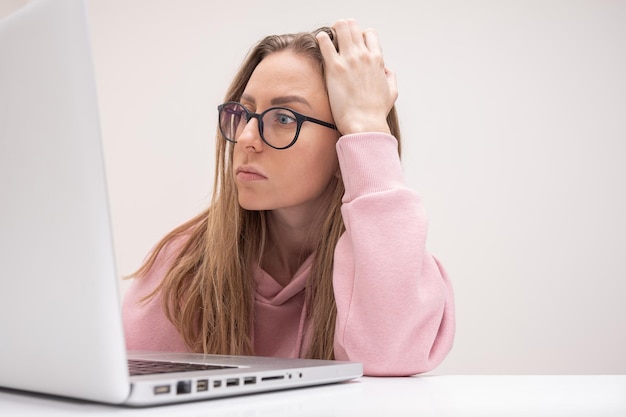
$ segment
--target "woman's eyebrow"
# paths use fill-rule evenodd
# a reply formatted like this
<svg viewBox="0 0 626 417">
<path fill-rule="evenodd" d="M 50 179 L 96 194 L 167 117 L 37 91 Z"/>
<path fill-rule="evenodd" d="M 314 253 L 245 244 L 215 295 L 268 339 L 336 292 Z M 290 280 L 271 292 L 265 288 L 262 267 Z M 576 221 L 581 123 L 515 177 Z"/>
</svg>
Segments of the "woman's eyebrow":
<svg viewBox="0 0 626 417">
<path fill-rule="evenodd" d="M 312 107 L 306 99 L 301 96 L 295 95 L 290 95 L 286 96 L 281 96 L 273 98 L 269 101 L 272 106 L 278 106 L 296 102 L 301 103 L 305 105 L 312 110 Z M 248 102 L 252 104 L 256 104 L 256 100 L 250 95 L 245 93 L 241 95 L 241 99 Z"/>
<path fill-rule="evenodd" d="M 296 102 L 301 103 L 305 105 L 310 108 L 311 108 L 311 106 L 309 102 L 304 98 L 300 96 L 295 95 L 292 95 L 288 96 L 284 96 L 276 97 L 271 100 L 271 104 L 274 105 L 284 105 L 290 103 Z"/>
<path fill-rule="evenodd" d="M 245 93 L 243 93 L 240 100 L 244 100 L 249 102 L 253 104 L 255 103 L 255 102 L 254 98 L 250 95 Z"/>
</svg>

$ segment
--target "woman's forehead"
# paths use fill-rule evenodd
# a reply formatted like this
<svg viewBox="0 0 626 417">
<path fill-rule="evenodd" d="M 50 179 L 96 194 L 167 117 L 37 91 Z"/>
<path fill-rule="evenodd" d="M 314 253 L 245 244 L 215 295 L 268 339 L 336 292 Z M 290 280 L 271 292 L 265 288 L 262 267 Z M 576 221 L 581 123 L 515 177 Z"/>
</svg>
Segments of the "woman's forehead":
<svg viewBox="0 0 626 417">
<path fill-rule="evenodd" d="M 247 83 L 243 96 L 252 101 L 267 100 L 275 100 L 280 97 L 300 97 L 305 101 L 310 102 L 322 92 L 325 97 L 325 90 L 321 72 L 318 65 L 310 57 L 290 51 L 280 51 L 267 56 L 258 64 Z"/>
</svg>

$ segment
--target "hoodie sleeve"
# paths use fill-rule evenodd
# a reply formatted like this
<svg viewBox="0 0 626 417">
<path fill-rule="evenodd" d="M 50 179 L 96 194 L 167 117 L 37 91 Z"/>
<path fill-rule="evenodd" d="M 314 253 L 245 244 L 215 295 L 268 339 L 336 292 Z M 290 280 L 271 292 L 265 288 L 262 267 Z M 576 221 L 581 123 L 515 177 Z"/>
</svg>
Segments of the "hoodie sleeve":
<svg viewBox="0 0 626 417">
<path fill-rule="evenodd" d="M 427 220 L 418 194 L 405 185 L 395 137 L 386 134 L 369 133 L 343 136 L 338 142 L 337 149 L 345 190 L 342 211 L 346 231 L 339 241 L 335 251 L 333 283 L 338 312 L 335 335 L 335 359 L 358 361 L 364 363 L 364 374 L 374 376 L 403 376 L 426 372 L 433 369 L 446 357 L 452 346 L 455 332 L 454 299 L 450 281 L 442 265 L 426 250 Z"/>
</svg>

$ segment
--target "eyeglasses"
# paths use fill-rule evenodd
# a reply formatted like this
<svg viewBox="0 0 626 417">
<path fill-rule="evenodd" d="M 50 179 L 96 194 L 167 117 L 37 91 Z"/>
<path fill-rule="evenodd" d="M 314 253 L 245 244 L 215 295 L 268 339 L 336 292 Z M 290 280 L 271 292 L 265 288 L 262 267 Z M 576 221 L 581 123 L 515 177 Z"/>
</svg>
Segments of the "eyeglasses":
<svg viewBox="0 0 626 417">
<path fill-rule="evenodd" d="M 301 114 L 289 109 L 281 107 L 273 107 L 266 110 L 261 113 L 253 113 L 248 111 L 241 103 L 235 102 L 227 102 L 218 106 L 219 118 L 219 127 L 222 134 L 226 140 L 235 143 L 248 122 L 253 118 L 257 118 L 259 132 L 262 139 L 269 146 L 276 149 L 285 149 L 291 147 L 296 141 L 300 132 L 302 124 L 307 121 L 314 123 L 336 130 L 338 128 L 333 124 L 329 123 L 310 117 Z"/>
</svg>

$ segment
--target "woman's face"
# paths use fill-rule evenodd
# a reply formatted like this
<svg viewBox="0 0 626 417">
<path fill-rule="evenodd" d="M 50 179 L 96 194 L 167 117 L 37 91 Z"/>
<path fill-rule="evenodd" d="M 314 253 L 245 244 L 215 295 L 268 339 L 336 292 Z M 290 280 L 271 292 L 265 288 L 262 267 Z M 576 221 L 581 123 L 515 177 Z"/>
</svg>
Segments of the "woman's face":
<svg viewBox="0 0 626 417">
<path fill-rule="evenodd" d="M 246 210 L 281 210 L 309 216 L 319 210 L 324 192 L 333 176 L 340 173 L 335 146 L 339 135 L 338 131 L 310 122 L 303 122 L 296 144 L 289 148 L 278 151 L 264 143 L 260 137 L 257 119 L 252 117 L 240 134 L 234 147 L 233 160 L 233 173 L 238 192 L 239 204 Z M 285 107 L 310 117 L 333 123 L 330 106 L 320 70 L 310 58 L 287 51 L 280 51 L 270 55 L 261 61 L 252 74 L 240 101 L 251 112 L 260 113 L 271 107 Z"/>
</svg>

